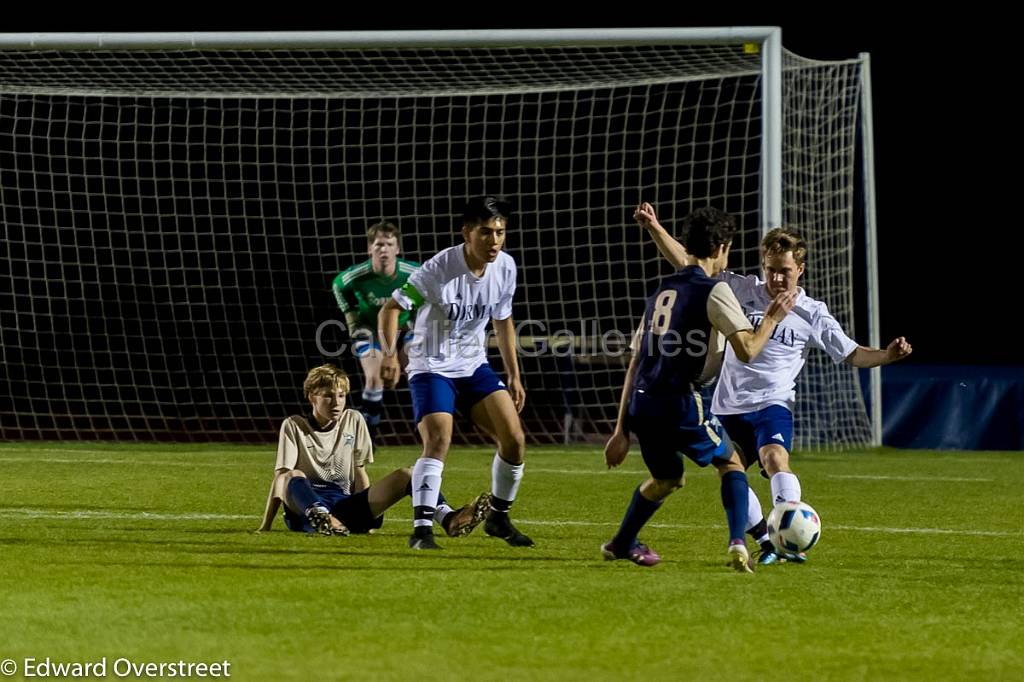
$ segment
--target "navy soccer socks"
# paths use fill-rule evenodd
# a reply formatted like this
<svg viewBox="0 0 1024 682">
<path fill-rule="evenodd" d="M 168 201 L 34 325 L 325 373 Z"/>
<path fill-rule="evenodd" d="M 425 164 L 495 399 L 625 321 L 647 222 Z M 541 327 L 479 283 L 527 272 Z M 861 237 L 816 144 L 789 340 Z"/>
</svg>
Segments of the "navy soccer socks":
<svg viewBox="0 0 1024 682">
<path fill-rule="evenodd" d="M 726 512 L 731 542 L 738 540 L 743 543 L 744 534 L 747 523 L 748 509 L 748 483 L 745 473 L 737 471 L 729 471 L 722 476 L 721 485 L 722 502 Z"/>
<path fill-rule="evenodd" d="M 613 537 L 612 542 L 617 551 L 624 552 L 630 549 L 636 542 L 640 530 L 662 505 L 662 501 L 652 501 L 642 496 L 639 485 L 635 490 L 617 534 Z"/>
</svg>

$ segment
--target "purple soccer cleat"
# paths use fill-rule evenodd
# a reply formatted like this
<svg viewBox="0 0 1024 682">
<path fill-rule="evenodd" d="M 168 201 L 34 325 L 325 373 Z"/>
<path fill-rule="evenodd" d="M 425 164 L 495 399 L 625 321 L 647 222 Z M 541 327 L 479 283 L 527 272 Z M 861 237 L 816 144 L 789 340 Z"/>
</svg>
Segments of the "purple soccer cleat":
<svg viewBox="0 0 1024 682">
<path fill-rule="evenodd" d="M 620 552 L 614 547 L 613 543 L 610 541 L 601 546 L 601 553 L 605 560 L 627 559 L 638 565 L 650 567 L 660 563 L 661 557 L 646 545 L 638 542 L 633 545 L 627 552 Z"/>
</svg>

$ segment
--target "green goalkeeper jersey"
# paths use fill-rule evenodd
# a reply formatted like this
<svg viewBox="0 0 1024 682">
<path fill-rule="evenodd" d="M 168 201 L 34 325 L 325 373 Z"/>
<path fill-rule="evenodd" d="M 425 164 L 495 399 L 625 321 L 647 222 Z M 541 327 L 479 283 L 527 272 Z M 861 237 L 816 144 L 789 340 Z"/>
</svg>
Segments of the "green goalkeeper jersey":
<svg viewBox="0 0 1024 682">
<path fill-rule="evenodd" d="M 389 277 L 375 273 L 372 267 L 372 261 L 368 259 L 339 273 L 333 282 L 332 289 L 339 308 L 347 316 L 354 311 L 358 320 L 357 325 L 376 332 L 378 311 L 391 296 L 393 291 L 405 285 L 410 275 L 418 269 L 419 263 L 398 258 L 395 276 Z M 412 311 L 403 311 L 399 317 L 399 327 L 403 329 L 408 323 Z"/>
</svg>

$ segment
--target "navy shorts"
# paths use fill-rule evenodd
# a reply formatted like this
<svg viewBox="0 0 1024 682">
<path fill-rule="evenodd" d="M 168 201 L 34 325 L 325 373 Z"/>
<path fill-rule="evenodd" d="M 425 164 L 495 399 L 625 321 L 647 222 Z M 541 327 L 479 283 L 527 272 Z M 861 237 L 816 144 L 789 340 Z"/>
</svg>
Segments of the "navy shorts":
<svg viewBox="0 0 1024 682">
<path fill-rule="evenodd" d="M 380 528 L 383 522 L 384 516 L 373 517 L 368 501 L 368 489 L 352 495 L 346 495 L 337 485 L 312 483 L 312 488 L 321 501 L 330 511 L 332 515 L 340 521 L 353 533 L 366 533 L 370 530 Z M 285 506 L 284 520 L 288 530 L 310 533 L 316 532 L 305 516 L 293 512 Z"/>
<path fill-rule="evenodd" d="M 792 452 L 793 416 L 790 410 L 784 406 L 772 405 L 757 411 L 743 414 L 723 415 L 720 419 L 728 434 L 739 450 L 744 466 L 748 468 L 756 461 L 760 464 L 763 472 L 763 465 L 760 461 L 759 452 L 763 446 L 771 444 L 780 445 L 788 452 Z"/>
<path fill-rule="evenodd" d="M 702 467 L 716 462 L 725 463 L 731 458 L 733 448 L 721 425 L 715 417 L 704 411 L 703 401 L 698 394 L 656 397 L 634 391 L 630 402 L 629 425 L 631 432 L 637 435 L 645 464 L 655 479 L 672 480 L 680 478 L 684 471 L 684 455 Z"/>
<path fill-rule="evenodd" d="M 506 390 L 506 386 L 495 373 L 488 363 L 479 366 L 470 377 L 452 378 L 429 372 L 418 373 L 410 378 L 409 383 L 413 401 L 414 420 L 417 425 L 425 415 L 440 412 L 455 414 L 456 409 L 467 416 L 474 405 L 492 393 L 501 390 Z"/>
<path fill-rule="evenodd" d="M 358 340 L 353 343 L 353 352 L 356 357 L 361 359 L 365 356 L 372 350 L 382 351 L 382 347 L 377 337 L 376 333 L 369 339 L 362 339 Z M 403 335 L 399 336 L 399 348 L 412 342 L 414 335 L 412 331 L 408 331 Z"/>
</svg>

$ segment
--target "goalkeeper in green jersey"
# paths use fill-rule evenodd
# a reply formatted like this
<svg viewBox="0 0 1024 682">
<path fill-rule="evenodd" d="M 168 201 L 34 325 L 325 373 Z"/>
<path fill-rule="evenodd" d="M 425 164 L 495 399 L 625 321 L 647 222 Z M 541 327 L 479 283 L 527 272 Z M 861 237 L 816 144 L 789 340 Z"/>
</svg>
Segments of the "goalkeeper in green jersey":
<svg viewBox="0 0 1024 682">
<path fill-rule="evenodd" d="M 332 289 L 339 308 L 344 314 L 353 344 L 354 355 L 360 360 L 363 373 L 362 412 L 371 435 L 375 441 L 382 412 L 383 386 L 380 378 L 381 346 L 377 337 L 377 318 L 380 307 L 391 298 L 393 291 L 405 285 L 410 275 L 418 269 L 418 263 L 399 258 L 401 247 L 399 229 L 393 222 L 381 221 L 370 226 L 367 233 L 369 259 L 356 264 L 337 275 L 333 282 Z M 400 328 L 408 330 L 411 326 L 411 313 L 404 311 L 399 320 Z M 412 334 L 409 330 L 402 339 L 405 344 L 411 341 Z"/>
</svg>

